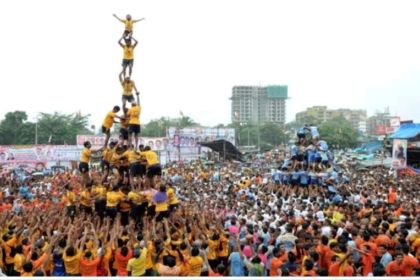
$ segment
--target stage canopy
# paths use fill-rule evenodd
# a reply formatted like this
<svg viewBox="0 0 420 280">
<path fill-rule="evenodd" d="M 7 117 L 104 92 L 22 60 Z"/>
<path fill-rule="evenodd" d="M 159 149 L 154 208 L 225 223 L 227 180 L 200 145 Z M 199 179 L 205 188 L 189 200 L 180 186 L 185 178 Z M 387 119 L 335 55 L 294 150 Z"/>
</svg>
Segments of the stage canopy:
<svg viewBox="0 0 420 280">
<path fill-rule="evenodd" d="M 217 141 L 207 142 L 200 142 L 199 144 L 202 146 L 207 147 L 216 152 L 220 153 L 221 157 L 225 156 L 226 160 L 230 160 L 243 161 L 243 155 L 231 142 L 224 140 L 215 140 Z"/>
<path fill-rule="evenodd" d="M 413 138 L 420 134 L 420 124 L 404 124 L 399 128 L 400 129 L 390 136 L 391 139 L 406 139 Z"/>
</svg>

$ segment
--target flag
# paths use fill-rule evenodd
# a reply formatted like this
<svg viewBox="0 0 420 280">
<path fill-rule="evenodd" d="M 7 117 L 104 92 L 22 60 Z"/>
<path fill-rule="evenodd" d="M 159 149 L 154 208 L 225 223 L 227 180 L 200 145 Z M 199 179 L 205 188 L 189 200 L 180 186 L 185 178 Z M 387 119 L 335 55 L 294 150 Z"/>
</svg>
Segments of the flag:
<svg viewBox="0 0 420 280">
<path fill-rule="evenodd" d="M 159 120 L 158 119 L 158 123 L 157 121 L 159 127 L 163 127 L 163 122 Z"/>
<path fill-rule="evenodd" d="M 50 135 L 48 143 L 51 144 L 52 139 L 52 135 Z"/>
<path fill-rule="evenodd" d="M 183 116 L 184 116 L 184 114 L 181 110 L 180 112 L 180 115 Z"/>
</svg>

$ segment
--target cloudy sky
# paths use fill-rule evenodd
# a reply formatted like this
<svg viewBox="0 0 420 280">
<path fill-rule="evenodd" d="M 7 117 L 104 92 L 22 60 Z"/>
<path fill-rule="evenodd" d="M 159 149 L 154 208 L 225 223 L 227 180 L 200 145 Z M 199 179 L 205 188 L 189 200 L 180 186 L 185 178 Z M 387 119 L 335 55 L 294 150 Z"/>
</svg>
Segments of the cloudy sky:
<svg viewBox="0 0 420 280">
<path fill-rule="evenodd" d="M 233 85 L 264 85 L 275 84 L 288 85 L 290 98 L 287 104 L 287 121 L 293 120 L 296 113 L 310 106 L 325 105 L 331 108 L 354 108 L 367 109 L 369 115 L 388 106 L 392 114 L 419 122 L 420 72 L 419 1 L 278 1 L 215 0 L 207 1 L 163 0 L 159 1 L 53 0 L 37 1 L 5 0 L 0 2 L 0 91 L 1 95 L 0 115 L 12 110 L 26 110 L 32 119 L 40 112 L 58 111 L 68 113 L 80 111 L 91 116 L 92 124 L 99 126 L 107 112 L 115 105 L 120 104 L 121 90 L 117 75 L 121 70 L 122 50 L 117 43 L 125 27 L 112 16 L 113 12 L 122 17 L 129 13 L 136 19 L 146 17 L 146 21 L 135 24 L 134 37 L 140 41 L 135 53 L 133 77 L 141 93 L 143 123 L 162 116 L 178 117 L 180 110 L 205 126 L 230 122 L 230 96 Z"/>
</svg>

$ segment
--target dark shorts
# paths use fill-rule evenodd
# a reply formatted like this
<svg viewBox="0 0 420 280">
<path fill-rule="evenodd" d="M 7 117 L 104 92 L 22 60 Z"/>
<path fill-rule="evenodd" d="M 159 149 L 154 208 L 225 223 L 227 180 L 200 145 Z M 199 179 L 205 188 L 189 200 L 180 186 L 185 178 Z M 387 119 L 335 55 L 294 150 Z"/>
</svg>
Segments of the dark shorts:
<svg viewBox="0 0 420 280">
<path fill-rule="evenodd" d="M 297 161 L 299 162 L 303 162 L 304 160 L 304 155 L 302 154 L 298 154 L 297 157 Z"/>
<path fill-rule="evenodd" d="M 110 219 L 115 219 L 117 215 L 118 210 L 117 207 L 106 207 L 106 216 L 112 218 Z"/>
<path fill-rule="evenodd" d="M 131 209 L 130 216 L 134 218 L 141 218 L 143 215 L 144 217 L 145 209 L 144 205 L 133 205 Z"/>
<path fill-rule="evenodd" d="M 133 67 L 134 61 L 134 59 L 129 60 L 127 59 L 123 59 L 122 66 L 125 67 Z"/>
<path fill-rule="evenodd" d="M 102 133 L 108 134 L 110 132 L 110 128 L 105 128 L 107 127 L 102 126 Z"/>
<path fill-rule="evenodd" d="M 79 171 L 83 174 L 88 173 L 89 171 L 89 165 L 87 163 L 81 162 L 79 164 Z"/>
<path fill-rule="evenodd" d="M 85 212 L 87 214 L 91 214 L 92 212 L 92 207 L 89 207 L 84 205 L 80 205 L 79 208 L 80 212 Z"/>
<path fill-rule="evenodd" d="M 169 212 L 171 212 L 175 210 L 179 207 L 179 203 L 176 204 L 170 205 L 169 206 Z"/>
<path fill-rule="evenodd" d="M 68 217 L 74 217 L 76 214 L 76 206 L 68 206 L 67 209 L 67 213 Z"/>
<path fill-rule="evenodd" d="M 152 206 L 147 208 L 147 213 L 148 217 L 154 217 L 156 213 L 155 208 L 156 210 L 156 206 L 154 205 Z"/>
<path fill-rule="evenodd" d="M 102 160 L 100 165 L 102 170 L 102 172 L 108 171 L 110 167 L 110 164 L 107 162 L 103 160 Z"/>
<path fill-rule="evenodd" d="M 106 206 L 106 200 L 99 200 L 95 201 L 95 209 L 97 213 L 101 214 L 105 212 Z"/>
<path fill-rule="evenodd" d="M 121 176 L 125 175 L 126 176 L 130 175 L 128 174 L 129 172 L 129 166 L 120 166 L 118 170 Z"/>
<path fill-rule="evenodd" d="M 139 176 L 143 175 L 142 174 L 142 165 L 139 163 L 132 163 L 134 164 L 130 164 L 130 175 L 134 177 Z"/>
<path fill-rule="evenodd" d="M 127 100 L 129 102 L 133 102 L 134 100 L 134 96 L 132 95 L 123 95 L 122 98 L 122 100 Z"/>
<path fill-rule="evenodd" d="M 128 130 L 126 129 L 120 129 L 120 137 L 124 140 L 128 140 L 129 136 Z"/>
<path fill-rule="evenodd" d="M 156 218 L 156 222 L 160 222 L 161 221 L 165 218 L 168 218 L 169 216 L 169 212 L 167 211 L 161 211 L 163 212 L 159 212 L 159 214 Z"/>
<path fill-rule="evenodd" d="M 147 171 L 147 177 L 152 178 L 155 176 L 161 176 L 162 174 L 162 169 L 160 164 L 158 164 L 150 166 L 148 170 Z"/>
<path fill-rule="evenodd" d="M 140 130 L 140 125 L 130 124 L 128 130 L 130 135 L 131 134 L 133 133 L 137 135 L 140 134 L 141 128 Z"/>
</svg>

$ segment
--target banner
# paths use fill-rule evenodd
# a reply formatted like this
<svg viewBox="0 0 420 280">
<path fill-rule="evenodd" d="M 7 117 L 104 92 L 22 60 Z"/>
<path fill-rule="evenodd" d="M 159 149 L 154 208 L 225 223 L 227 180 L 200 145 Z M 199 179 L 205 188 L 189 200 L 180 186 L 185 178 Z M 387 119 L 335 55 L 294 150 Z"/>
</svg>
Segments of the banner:
<svg viewBox="0 0 420 280">
<path fill-rule="evenodd" d="M 25 170 L 29 170 L 37 172 L 41 172 L 42 171 L 46 168 L 47 164 L 46 162 L 40 161 L 11 161 L 9 162 L 2 162 L 1 161 L 0 166 L 3 171 L 6 170 L 21 168 Z"/>
<path fill-rule="evenodd" d="M 169 139 L 162 137 L 139 137 L 139 145 L 150 146 L 152 150 L 157 151 L 164 151 L 169 149 Z M 84 148 L 84 144 L 87 140 L 92 143 L 92 148 L 97 149 L 103 147 L 105 143 L 106 137 L 105 135 L 77 135 L 77 146 L 80 150 Z M 119 140 L 119 135 L 112 135 L 110 139 Z M 133 143 L 134 145 L 134 138 Z"/>
<path fill-rule="evenodd" d="M 376 125 L 376 134 L 379 135 L 386 135 L 386 126 L 384 125 Z"/>
<path fill-rule="evenodd" d="M 170 144 L 174 147 L 198 147 L 200 142 L 209 142 L 217 140 L 226 140 L 230 142 L 235 146 L 235 130 L 230 128 L 211 128 L 195 127 L 191 127 L 180 129 L 174 127 L 168 128 L 168 136 L 170 140 Z"/>
<path fill-rule="evenodd" d="M 401 139 L 394 139 L 393 144 L 393 150 L 392 165 L 393 169 L 405 169 L 407 165 L 407 140 Z"/>
<path fill-rule="evenodd" d="M 400 118 L 398 117 L 394 118 L 391 118 L 390 121 L 390 126 L 393 127 L 397 128 L 400 127 Z"/>
<path fill-rule="evenodd" d="M 24 146 L 14 145 L 8 146 L 0 146 L 0 163 L 5 162 L 15 162 L 48 161 L 60 161 L 79 160 L 81 153 L 81 149 L 76 146 L 62 145 L 28 145 Z"/>
<path fill-rule="evenodd" d="M 386 134 L 392 134 L 398 130 L 398 128 L 396 127 L 386 127 Z"/>
</svg>

